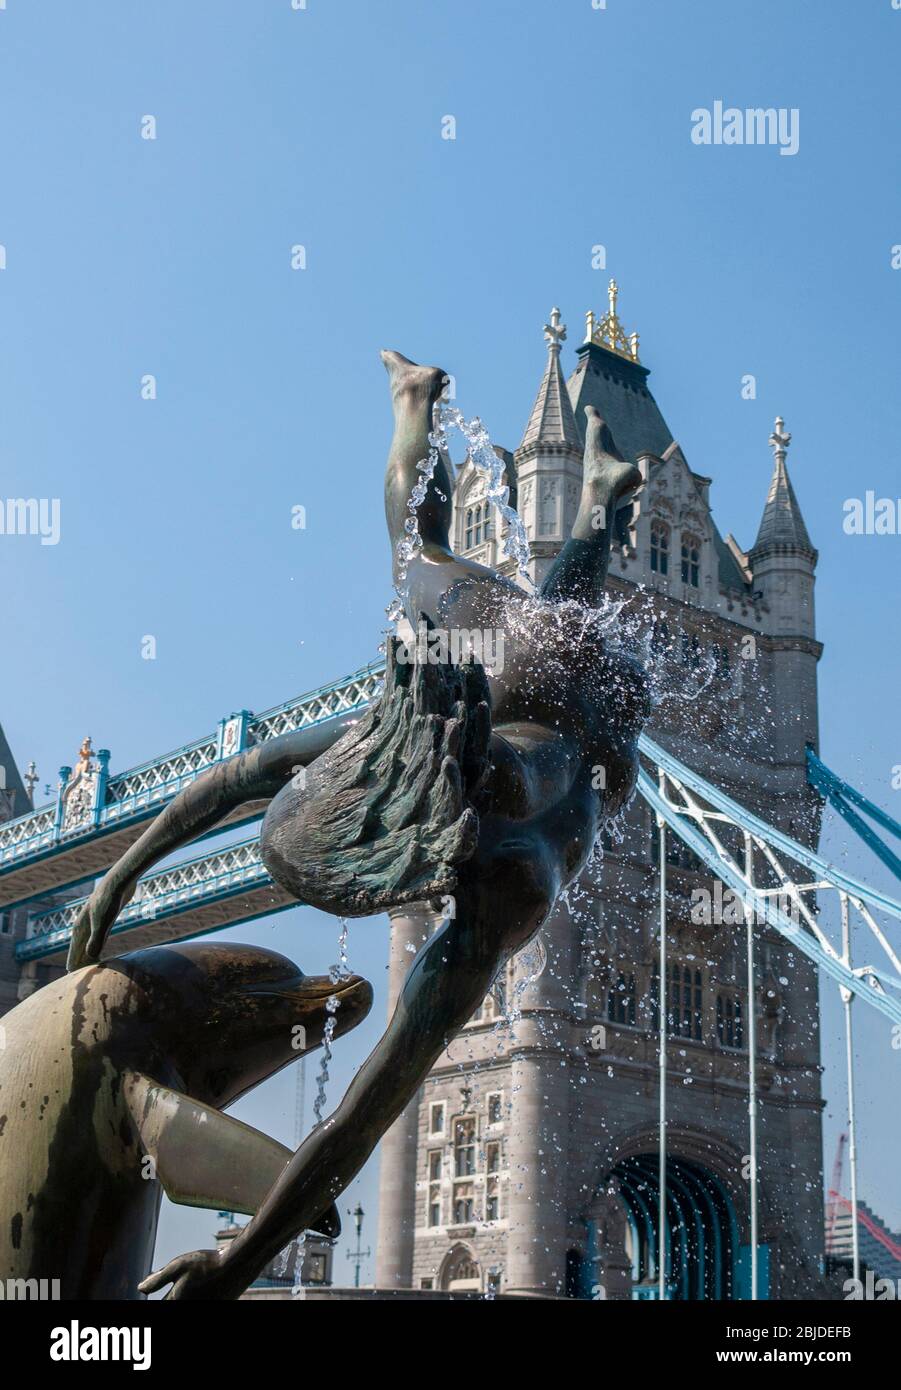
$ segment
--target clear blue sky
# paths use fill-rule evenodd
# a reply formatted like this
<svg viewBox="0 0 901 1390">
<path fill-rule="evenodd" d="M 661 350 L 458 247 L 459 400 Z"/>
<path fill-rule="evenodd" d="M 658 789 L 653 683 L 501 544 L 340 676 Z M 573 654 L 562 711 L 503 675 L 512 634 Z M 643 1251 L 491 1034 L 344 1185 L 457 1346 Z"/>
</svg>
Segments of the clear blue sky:
<svg viewBox="0 0 901 1390">
<path fill-rule="evenodd" d="M 779 412 L 794 436 L 789 465 L 819 557 L 818 593 L 823 756 L 886 807 L 899 806 L 889 776 L 901 756 L 897 733 L 898 537 L 846 537 L 841 503 L 853 495 L 899 495 L 897 333 L 901 272 L 891 270 L 891 245 L 901 241 L 897 86 L 901 17 L 888 0 L 607 0 L 457 0 L 446 4 L 313 0 L 299 12 L 286 0 L 9 2 L 0 13 L 0 239 L 8 255 L 0 280 L 0 452 L 3 496 L 59 497 L 63 538 L 55 548 L 21 536 L 0 543 L 1 719 L 20 763 L 34 756 L 47 782 L 89 731 L 117 770 L 198 736 L 234 708 L 263 709 L 372 658 L 390 591 L 380 492 L 391 417 L 377 349 L 385 344 L 454 372 L 460 404 L 509 448 L 517 445 L 545 361 L 540 329 L 555 302 L 570 326 L 569 371 L 586 309 L 604 307 L 607 275 L 617 276 L 626 326 L 638 328 L 654 391 L 693 468 L 711 477 L 719 528 L 752 543 L 771 470 L 767 437 Z M 861 1022 L 862 1193 L 887 1217 L 901 1223 L 895 1163 L 901 1131 L 884 1100 L 901 1078 L 884 1023 Z M 720 99 L 732 106 L 798 107 L 801 151 L 693 145 L 690 112 Z M 237 936 L 273 942 L 312 971 L 335 959 L 336 925 L 300 909 Z M 380 986 L 373 1022 L 342 1050 L 339 1085 L 364 1054 L 384 1013 L 385 923 L 354 925 L 350 960 Z M 843 1103 L 836 1008 L 826 1008 L 827 1168 Z M 240 1112 L 289 1138 L 294 1086 L 281 1079 Z M 183 1213 L 164 1221 L 163 1254 L 210 1239 L 210 1216 Z M 870 865 L 830 823 L 824 845 L 857 870 Z M 372 1169 L 350 1195 L 375 1212 Z M 291 271 L 290 247 L 307 247 L 307 271 Z M 593 244 L 607 246 L 608 271 L 591 270 Z M 142 402 L 139 381 L 155 374 L 159 398 Z M 757 400 L 740 398 L 743 374 L 758 376 Z M 141 660 L 143 635 L 157 637 L 158 659 Z M 155 116 L 158 139 L 140 139 L 141 117 Z M 292 506 L 306 507 L 307 530 L 291 530 Z M 457 140 L 441 140 L 443 116 L 456 117 Z"/>
</svg>

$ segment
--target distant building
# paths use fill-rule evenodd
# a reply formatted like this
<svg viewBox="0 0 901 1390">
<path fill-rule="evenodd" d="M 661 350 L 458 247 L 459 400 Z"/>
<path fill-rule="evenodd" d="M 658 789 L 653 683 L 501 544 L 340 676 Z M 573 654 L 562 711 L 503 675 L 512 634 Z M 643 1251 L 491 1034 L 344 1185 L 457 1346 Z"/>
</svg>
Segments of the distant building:
<svg viewBox="0 0 901 1390">
<path fill-rule="evenodd" d="M 858 1243 L 860 1260 L 865 1269 L 871 1269 L 878 1278 L 891 1279 L 901 1288 L 901 1232 L 890 1229 L 865 1202 L 858 1201 Z M 828 1259 L 851 1268 L 853 1259 L 853 1232 L 850 1201 L 841 1197 L 827 1205 L 825 1250 Z"/>
<path fill-rule="evenodd" d="M 299 1296 L 305 1289 L 328 1289 L 332 1283 L 334 1241 L 308 1232 L 305 1241 L 294 1240 L 273 1260 L 269 1262 L 259 1276 L 241 1297 L 252 1300 L 286 1299 Z M 216 1249 L 224 1249 L 240 1232 L 242 1227 L 229 1213 L 228 1223 L 216 1232 Z"/>
<path fill-rule="evenodd" d="M 569 893 L 532 946 L 515 959 L 382 1143 L 377 1287 L 605 1298 L 656 1297 L 658 1235 L 658 838 L 648 807 L 637 798 L 626 813 L 623 840 L 606 837 L 601 885 Z M 559 364 L 564 331 L 556 310 L 546 328 L 547 366 L 519 448 L 503 455 L 507 481 L 529 538 L 532 578 L 540 582 L 570 531 L 580 496 L 585 405 L 597 406 L 623 456 L 639 462 L 647 482 L 635 502 L 618 511 L 609 586 L 646 657 L 659 662 L 664 693 L 648 730 L 653 738 L 753 811 L 807 845 L 817 845 L 821 807 L 805 776 L 805 743 L 817 744 L 817 642 L 814 617 L 815 552 L 786 467 L 789 437 L 780 419 L 771 438 L 772 474 L 755 541 L 748 551 L 719 532 L 710 508 L 711 477 L 692 468 L 651 394 L 636 338 L 622 329 L 612 282 L 608 314 L 590 320 L 568 385 Z M 758 1036 L 760 1296 L 798 1298 L 823 1295 L 821 1081 L 816 968 L 768 927 L 758 932 L 756 998 L 746 997 L 744 928 L 695 924 L 691 909 L 693 890 L 715 888 L 706 870 L 671 833 L 668 837 L 668 1288 L 673 1299 L 740 1298 L 750 1293 L 747 1010 L 755 1008 Z M 482 475 L 467 460 L 455 477 L 455 549 L 476 560 L 506 568 Z M 391 913 L 390 1006 L 419 945 L 436 924 L 423 909 Z"/>
<path fill-rule="evenodd" d="M 8 907 L 0 907 L 0 1015 L 9 1011 L 39 984 L 45 983 L 60 973 L 58 969 L 43 967 L 31 973 L 30 978 L 23 980 L 19 964 L 15 956 L 15 944 L 25 937 L 27 910 L 24 906 Z M 32 807 L 31 792 L 35 781 L 33 763 L 28 776 L 31 790 L 27 790 L 2 728 L 0 726 L 0 824 L 28 813 Z"/>
</svg>

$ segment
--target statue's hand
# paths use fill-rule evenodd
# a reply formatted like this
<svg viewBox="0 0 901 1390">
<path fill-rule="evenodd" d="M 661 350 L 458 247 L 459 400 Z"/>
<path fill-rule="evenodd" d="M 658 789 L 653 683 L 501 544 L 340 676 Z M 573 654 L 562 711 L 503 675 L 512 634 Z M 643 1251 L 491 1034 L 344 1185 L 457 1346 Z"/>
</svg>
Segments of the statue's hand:
<svg viewBox="0 0 901 1390">
<path fill-rule="evenodd" d="M 99 960 L 103 945 L 116 916 L 118 908 L 107 888 L 105 878 L 96 887 L 82 906 L 74 923 L 66 967 L 70 972 L 95 963 Z"/>
<path fill-rule="evenodd" d="M 235 1300 L 244 1291 L 247 1281 L 236 1277 L 234 1268 L 215 1250 L 198 1250 L 177 1257 L 142 1281 L 139 1286 L 140 1293 L 150 1294 L 171 1283 L 173 1288 L 165 1295 L 166 1300 Z"/>
</svg>

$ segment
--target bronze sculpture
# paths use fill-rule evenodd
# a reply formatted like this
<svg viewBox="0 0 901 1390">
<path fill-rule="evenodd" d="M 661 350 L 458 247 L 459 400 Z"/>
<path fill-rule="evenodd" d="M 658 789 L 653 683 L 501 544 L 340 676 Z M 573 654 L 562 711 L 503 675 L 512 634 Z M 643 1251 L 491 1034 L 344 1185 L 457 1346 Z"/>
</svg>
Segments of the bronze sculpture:
<svg viewBox="0 0 901 1390">
<path fill-rule="evenodd" d="M 632 793 L 637 775 L 637 739 L 649 709 L 646 677 L 638 663 L 610 646 L 596 613 L 605 587 L 615 506 L 642 481 L 638 469 L 621 458 L 600 415 L 588 407 L 582 497 L 573 531 L 536 597 L 492 570 L 456 556 L 450 546 L 451 484 L 440 456 L 416 515 L 421 543 L 402 574 L 397 566 L 397 546 L 409 532 L 409 500 L 428 452 L 434 412 L 448 378 L 390 351 L 382 354 L 391 382 L 396 425 L 386 475 L 386 518 L 409 621 L 443 633 L 499 630 L 504 634 L 504 669 L 401 661 L 400 643 L 390 640 L 385 691 L 379 704 L 323 755 L 322 735 L 303 730 L 238 756 L 203 776 L 175 801 L 97 887 L 76 925 L 69 962 L 76 966 L 98 958 L 107 933 L 140 874 L 159 856 L 217 822 L 238 802 L 271 799 L 261 834 L 262 857 L 276 879 L 304 900 L 340 915 L 367 915 L 397 903 L 452 896 L 454 912 L 415 957 L 390 1025 L 329 1120 L 312 1132 L 285 1168 L 252 1219 L 222 1257 L 208 1250 L 179 1257 L 144 1283 L 146 1292 L 173 1283 L 169 1298 L 233 1298 L 347 1186 L 426 1077 L 437 1058 L 482 1001 L 502 963 L 536 934 L 562 891 L 583 869 L 606 818 L 616 814 Z M 301 787 L 290 775 L 307 762 L 313 764 Z"/>
<path fill-rule="evenodd" d="M 253 1214 L 290 1156 L 289 1149 L 221 1111 L 226 1105 L 321 1043 L 328 1018 L 340 1036 L 369 1012 L 372 988 L 361 978 L 306 977 L 285 957 L 263 948 L 201 941 L 134 952 L 73 972 L 33 994 L 3 1018 L 4 1045 L 0 1050 L 0 1279 L 47 1281 L 62 1299 L 134 1299 L 151 1266 L 162 1190 L 175 1202 Z M 325 1209 L 312 1223 L 325 1234 L 338 1233 L 337 1212 Z"/>
</svg>

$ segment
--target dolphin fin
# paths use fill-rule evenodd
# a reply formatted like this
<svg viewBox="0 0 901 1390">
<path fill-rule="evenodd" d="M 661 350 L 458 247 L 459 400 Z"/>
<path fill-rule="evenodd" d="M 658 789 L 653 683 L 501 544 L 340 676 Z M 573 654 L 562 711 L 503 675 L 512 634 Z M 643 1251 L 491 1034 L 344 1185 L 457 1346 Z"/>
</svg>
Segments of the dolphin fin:
<svg viewBox="0 0 901 1390">
<path fill-rule="evenodd" d="M 155 1173 L 168 1197 L 175 1203 L 253 1215 L 293 1154 L 289 1149 L 261 1132 L 232 1117 L 161 1084 L 140 1072 L 128 1071 L 123 1076 L 124 1098 L 136 1127 L 144 1153 L 153 1161 Z"/>
</svg>

